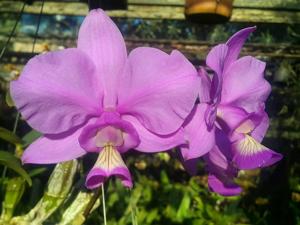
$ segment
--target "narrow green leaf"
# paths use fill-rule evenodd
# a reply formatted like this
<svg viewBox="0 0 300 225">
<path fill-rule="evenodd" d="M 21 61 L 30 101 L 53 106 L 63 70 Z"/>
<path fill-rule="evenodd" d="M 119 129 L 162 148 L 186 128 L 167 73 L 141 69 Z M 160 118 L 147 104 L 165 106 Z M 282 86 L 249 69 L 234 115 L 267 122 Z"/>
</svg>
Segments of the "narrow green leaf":
<svg viewBox="0 0 300 225">
<path fill-rule="evenodd" d="M 41 136 L 41 133 L 38 132 L 34 130 L 32 130 L 26 134 L 22 139 L 22 140 L 24 143 L 24 147 L 28 146 L 30 144 L 35 141 L 35 140 Z"/>
<path fill-rule="evenodd" d="M 11 96 L 9 90 L 6 94 L 5 99 L 6 103 L 9 107 L 13 107 L 14 105 L 14 103 Z"/>
<path fill-rule="evenodd" d="M 42 168 L 37 168 L 30 171 L 29 174 L 30 177 L 33 177 L 43 173 L 48 170 L 46 167 L 40 167 Z"/>
<path fill-rule="evenodd" d="M 28 174 L 22 167 L 19 159 L 12 154 L 8 152 L 4 151 L 0 151 L 0 164 L 4 165 L 18 173 L 21 176 L 25 179 L 30 186 L 32 185 L 32 182 L 30 177 Z"/>
<path fill-rule="evenodd" d="M 13 144 L 21 144 L 22 142 L 22 140 L 16 135 L 10 131 L 5 128 L 1 127 L 0 128 L 0 138 Z"/>
</svg>

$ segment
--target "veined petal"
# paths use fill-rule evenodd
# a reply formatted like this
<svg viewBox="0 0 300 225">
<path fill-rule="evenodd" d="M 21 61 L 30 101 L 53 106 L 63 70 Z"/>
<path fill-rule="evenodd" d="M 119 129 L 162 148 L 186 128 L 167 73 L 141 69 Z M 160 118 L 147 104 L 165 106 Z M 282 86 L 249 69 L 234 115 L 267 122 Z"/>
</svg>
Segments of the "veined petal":
<svg viewBox="0 0 300 225">
<path fill-rule="evenodd" d="M 211 49 L 206 58 L 206 63 L 211 69 L 215 71 L 215 73 L 219 75 L 220 76 L 222 75 L 225 68 L 224 69 L 224 65 L 228 52 L 228 46 L 225 44 L 219 44 Z"/>
<path fill-rule="evenodd" d="M 78 38 L 78 48 L 85 52 L 91 59 L 94 63 L 97 69 L 97 74 L 102 80 L 104 88 L 104 107 L 115 107 L 117 100 L 117 86 L 122 72 L 126 63 L 127 55 L 125 42 L 120 31 L 111 19 L 107 16 L 103 10 L 99 9 L 91 10 L 81 25 Z"/>
<path fill-rule="evenodd" d="M 96 122 L 85 127 L 80 135 L 79 140 L 80 145 L 87 151 L 92 152 L 99 152 L 106 143 L 111 143 L 122 153 L 128 150 L 137 146 L 140 142 L 139 135 L 136 130 L 132 125 L 132 124 L 120 118 L 118 114 L 114 112 L 104 112 L 101 116 Z"/>
<path fill-rule="evenodd" d="M 269 125 L 269 118 L 266 112 L 264 110 L 261 115 L 262 117 L 259 124 L 257 125 L 251 133 L 251 135 L 256 141 L 261 142 L 263 139 L 268 129 Z"/>
<path fill-rule="evenodd" d="M 44 164 L 48 164 L 57 163 L 74 159 L 78 158 L 86 154 L 86 150 L 82 149 L 78 142 L 78 138 L 81 132 L 82 127 L 75 132 L 73 131 L 69 131 L 63 134 L 50 135 L 46 135 L 40 138 L 27 147 L 22 156 L 22 163 Z"/>
<path fill-rule="evenodd" d="M 247 113 L 244 109 L 238 107 L 234 107 L 227 105 L 219 105 L 218 109 L 217 110 L 217 120 L 223 131 L 224 131 L 228 134 L 230 134 L 244 122 L 248 119 L 251 114 Z M 249 129 L 253 130 L 254 129 L 254 125 L 250 119 L 248 124 L 247 122 L 247 126 L 249 126 Z"/>
<path fill-rule="evenodd" d="M 229 178 L 226 183 L 215 175 L 214 174 L 210 174 L 208 178 L 208 185 L 211 191 L 212 191 L 224 196 L 232 196 L 239 195 L 242 191 L 241 187 L 236 184 L 233 180 Z"/>
<path fill-rule="evenodd" d="M 246 40 L 253 31 L 255 31 L 256 27 L 247 27 L 249 28 L 245 28 L 237 32 L 233 35 L 230 38 L 226 43 L 226 44 L 228 47 L 228 54 L 226 59 L 226 63 L 225 67 L 227 67 L 237 59 Z"/>
<path fill-rule="evenodd" d="M 131 177 L 130 173 L 121 156 L 119 152 L 112 146 L 106 146 L 100 153 L 98 158 L 97 161 L 92 169 L 88 174 L 86 180 L 86 187 L 90 189 L 94 189 L 98 187 L 105 182 L 105 180 L 111 176 L 115 176 L 122 180 L 122 184 L 126 187 L 130 188 L 133 186 Z"/>
<path fill-rule="evenodd" d="M 10 88 L 12 97 L 23 118 L 35 129 L 43 133 L 48 133 L 55 134 L 63 132 L 85 123 L 90 117 L 98 115 L 101 110 L 102 89 L 99 80 L 95 74 L 95 69 L 93 64 L 85 54 L 77 49 L 67 49 L 65 50 L 57 51 L 39 55 L 33 58 L 26 64 L 20 77 L 16 80 L 11 82 Z"/>
<path fill-rule="evenodd" d="M 199 90 L 199 78 L 195 69 L 191 63 L 178 51 L 174 51 L 169 55 L 157 49 L 144 47 L 133 50 L 129 56 L 128 65 L 127 69 L 122 78 L 122 85 L 120 85 L 118 97 L 118 111 L 122 114 L 129 114 L 137 118 L 141 123 L 145 127 L 152 132 L 162 135 L 167 135 L 174 132 L 179 129 L 183 122 L 194 106 Z"/>
<path fill-rule="evenodd" d="M 224 44 L 220 44 L 216 46 L 208 53 L 206 60 L 206 63 L 215 73 L 212 79 L 212 83 L 210 93 L 211 99 L 213 103 L 217 105 L 221 100 L 221 96 L 223 81 L 223 74 L 226 68 L 225 69 L 224 65 L 228 52 L 228 46 Z"/>
<path fill-rule="evenodd" d="M 232 144 L 232 148 L 234 153 L 233 161 L 237 166 L 240 169 L 252 169 L 264 167 L 269 166 L 277 162 L 282 159 L 282 155 L 271 150 L 258 142 L 252 137 L 248 135 L 244 135 L 244 138 L 241 139 Z"/>
<path fill-rule="evenodd" d="M 123 116 L 122 118 L 132 124 L 136 130 L 139 136 L 140 142 L 138 146 L 134 148 L 141 152 L 151 153 L 156 152 L 166 151 L 177 146 L 185 143 L 184 134 L 182 129 L 180 129 L 174 133 L 167 135 L 159 135 L 151 132 L 144 127 L 137 119 L 132 116 Z"/>
<path fill-rule="evenodd" d="M 214 126 L 210 131 L 206 124 L 204 119 L 205 113 L 209 106 L 204 103 L 203 104 L 199 104 L 195 106 L 193 111 L 187 119 L 186 123 L 184 126 L 185 138 L 188 143 L 188 148 L 182 148 L 182 154 L 184 159 L 187 160 L 191 159 L 198 158 L 205 154 L 211 150 L 215 144 L 215 131 Z"/>
<path fill-rule="evenodd" d="M 200 78 L 200 88 L 199 95 L 200 103 L 209 103 L 211 100 L 210 93 L 211 85 L 211 81 L 207 73 L 203 67 L 200 67 L 198 74 Z"/>
<path fill-rule="evenodd" d="M 250 56 L 246 56 L 241 58 L 233 63 L 227 71 L 223 78 L 222 96 L 221 103 L 222 105 L 228 104 L 239 107 L 243 108 L 248 112 L 254 112 L 259 110 L 261 104 L 265 102 L 270 93 L 271 89 L 270 85 L 264 78 L 265 63 Z"/>
</svg>

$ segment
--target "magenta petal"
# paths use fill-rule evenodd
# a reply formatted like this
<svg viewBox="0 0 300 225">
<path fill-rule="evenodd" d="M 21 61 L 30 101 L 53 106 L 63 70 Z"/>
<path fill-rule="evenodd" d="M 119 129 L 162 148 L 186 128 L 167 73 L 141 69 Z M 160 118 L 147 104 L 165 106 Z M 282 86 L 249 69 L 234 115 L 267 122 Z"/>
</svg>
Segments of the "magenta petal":
<svg viewBox="0 0 300 225">
<path fill-rule="evenodd" d="M 192 159 L 188 160 L 184 160 L 182 155 L 180 152 L 180 158 L 179 158 L 182 163 L 182 164 L 184 168 L 189 174 L 190 176 L 194 176 L 197 175 L 198 170 L 198 166 L 199 158 Z M 186 151 L 185 148 L 187 147 L 181 147 L 180 150 L 181 152 L 185 152 Z"/>
<path fill-rule="evenodd" d="M 209 103 L 211 101 L 210 94 L 211 85 L 211 81 L 207 73 L 203 67 L 200 67 L 199 71 L 198 72 L 200 79 L 200 88 L 199 95 L 200 103 Z"/>
<path fill-rule="evenodd" d="M 256 141 L 261 142 L 263 139 L 268 129 L 269 125 L 269 119 L 267 113 L 263 111 L 261 117 L 262 115 L 260 122 L 251 133 L 251 135 Z"/>
<path fill-rule="evenodd" d="M 146 152 L 148 153 L 165 151 L 185 143 L 184 135 L 182 129 L 180 129 L 174 133 L 167 135 L 159 135 L 151 132 L 144 127 L 138 120 L 131 116 L 123 116 L 122 118 L 132 124 L 136 130 L 138 134 L 140 139 L 140 143 L 135 149 L 141 152 Z"/>
<path fill-rule="evenodd" d="M 124 186 L 130 188 L 132 188 L 133 185 L 130 173 L 128 169 L 126 168 L 118 167 L 120 168 L 115 168 L 115 169 L 109 172 L 106 171 L 100 168 L 94 168 L 88 173 L 85 184 L 88 189 L 93 189 L 97 188 L 106 181 L 106 179 L 110 177 L 111 176 L 115 176 L 119 178 Z"/>
<path fill-rule="evenodd" d="M 95 74 L 95 70 L 93 65 L 87 56 L 78 49 L 67 49 L 63 50 L 47 53 L 32 58 L 26 65 L 21 75 L 16 81 L 12 81 L 10 88 L 12 97 L 17 107 L 20 111 L 24 119 L 35 129 L 43 133 L 50 133 L 55 134 L 64 132 L 76 126 L 83 124 L 92 116 L 98 115 L 101 110 L 102 89 L 99 80 Z"/>
<path fill-rule="evenodd" d="M 114 107 L 116 104 L 117 98 L 116 94 L 117 90 L 118 81 L 126 63 L 127 57 L 126 45 L 121 33 L 118 28 L 110 18 L 109 18 L 102 9 L 91 10 L 84 20 L 80 28 L 78 39 L 78 48 L 85 52 L 91 59 L 94 63 L 97 69 L 98 75 L 102 80 L 105 95 L 104 102 L 104 107 Z"/>
<path fill-rule="evenodd" d="M 96 122 L 85 127 L 82 132 L 79 138 L 79 142 L 82 147 L 87 151 L 92 152 L 99 152 L 101 148 L 98 147 L 96 137 L 102 139 L 109 138 L 109 134 L 102 133 L 100 132 L 110 126 L 112 129 L 110 136 L 113 140 L 107 140 L 107 144 L 109 142 L 113 144 L 117 147 L 120 152 L 124 152 L 128 150 L 137 146 L 140 142 L 139 135 L 136 130 L 132 125 L 132 124 L 124 120 L 122 120 L 118 114 L 114 112 L 104 112 L 101 116 Z M 114 140 L 121 138 L 123 140 L 117 140 L 117 143 L 114 143 Z M 101 137 L 97 137 L 98 133 Z M 114 137 L 120 135 L 120 137 Z M 100 135 L 105 136 L 104 138 Z"/>
<path fill-rule="evenodd" d="M 241 187 L 240 187 L 232 181 L 232 182 L 225 183 L 216 176 L 212 174 L 210 174 L 208 178 L 208 185 L 211 191 L 212 191 L 224 196 L 232 196 L 239 195 L 242 191 Z"/>
<path fill-rule="evenodd" d="M 182 149 L 182 154 L 184 159 L 187 160 L 191 159 L 198 158 L 205 154 L 211 150 L 215 144 L 215 131 L 213 127 L 210 131 L 206 124 L 204 119 L 206 110 L 208 109 L 208 105 L 204 103 L 196 105 L 188 119 L 187 117 L 187 122 L 184 126 L 185 137 L 188 143 L 188 149 Z"/>
<path fill-rule="evenodd" d="M 282 159 L 282 155 L 273 151 L 262 145 L 249 135 L 244 135 L 244 138 L 241 139 L 233 143 L 232 147 L 234 154 L 233 161 L 237 166 L 240 169 L 254 169 L 269 166 L 277 162 Z"/>
<path fill-rule="evenodd" d="M 89 173 L 87 176 L 86 181 L 86 187 L 90 189 L 93 189 L 98 187 L 105 182 L 105 180 L 111 176 L 115 176 L 119 178 L 124 186 L 130 188 L 133 186 L 131 176 L 129 171 L 122 158 L 120 154 L 116 148 L 112 146 L 105 146 L 100 153 L 98 158 L 93 168 Z"/>
<path fill-rule="evenodd" d="M 211 49 L 211 50 L 208 54 L 206 59 L 206 63 L 211 69 L 215 71 L 215 73 L 220 75 L 223 73 L 224 67 L 224 63 L 226 59 L 228 51 L 228 46 L 224 44 L 219 44 Z"/>
<path fill-rule="evenodd" d="M 228 69 L 226 73 L 223 78 L 223 83 L 221 104 L 225 105 L 228 104 L 236 106 L 243 108 L 248 112 L 254 112 L 260 109 L 261 103 L 265 102 L 271 90 L 270 85 L 264 78 L 265 63 L 250 56 L 246 56 L 234 62 Z"/>
<path fill-rule="evenodd" d="M 123 74 L 122 80 L 122 84 L 119 89 L 118 100 L 119 105 L 118 110 L 121 114 L 129 114 L 137 118 L 142 124 L 145 127 L 152 132 L 162 135 L 167 135 L 174 132 L 179 129 L 183 122 L 194 106 L 199 90 L 199 78 L 195 69 L 191 63 L 178 51 L 174 51 L 169 55 L 157 49 L 144 47 L 135 49 L 130 53 L 128 63 L 127 72 Z"/>
<path fill-rule="evenodd" d="M 251 114 L 248 113 L 244 110 L 242 108 L 229 106 L 223 105 L 218 106 L 218 110 L 217 114 L 218 118 L 217 120 L 220 125 L 221 126 L 223 131 L 224 131 L 228 134 L 230 134 L 245 121 L 248 119 Z M 254 129 L 255 125 L 250 121 L 249 120 L 249 125 L 252 131 Z"/>
<path fill-rule="evenodd" d="M 82 129 L 78 129 L 75 133 L 68 132 L 64 134 L 52 135 L 47 135 L 40 138 L 27 147 L 25 151 L 22 156 L 22 163 L 44 164 L 48 164 L 57 163 L 74 159 L 78 158 L 86 154 L 86 151 L 82 149 L 78 142 L 78 138 L 80 134 Z"/>
<path fill-rule="evenodd" d="M 247 27 L 249 28 L 245 28 L 239 31 L 232 36 L 231 37 L 226 43 L 226 44 L 228 47 L 228 55 L 226 59 L 226 67 L 227 67 L 237 59 L 246 40 L 253 31 L 255 31 L 256 27 Z"/>
</svg>

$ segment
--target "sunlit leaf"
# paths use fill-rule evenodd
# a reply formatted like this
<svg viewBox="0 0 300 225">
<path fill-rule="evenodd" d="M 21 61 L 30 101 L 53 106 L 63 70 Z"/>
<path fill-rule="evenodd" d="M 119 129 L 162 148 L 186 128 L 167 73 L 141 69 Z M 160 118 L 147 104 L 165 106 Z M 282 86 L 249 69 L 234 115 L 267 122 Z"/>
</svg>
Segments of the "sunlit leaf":
<svg viewBox="0 0 300 225">
<path fill-rule="evenodd" d="M 0 151 L 0 164 L 4 165 L 18 173 L 21 176 L 25 179 L 30 186 L 32 185 L 32 182 L 30 177 L 28 174 L 22 167 L 19 159 L 12 154 L 8 152 L 4 151 Z"/>
<path fill-rule="evenodd" d="M 5 98 L 6 103 L 9 107 L 13 107 L 14 105 L 14 103 L 11 96 L 9 91 L 7 91 Z"/>
<path fill-rule="evenodd" d="M 6 129 L 7 128 L 0 127 L 0 138 L 13 144 L 21 144 L 22 142 L 22 140 L 16 135 L 12 132 Z"/>
</svg>

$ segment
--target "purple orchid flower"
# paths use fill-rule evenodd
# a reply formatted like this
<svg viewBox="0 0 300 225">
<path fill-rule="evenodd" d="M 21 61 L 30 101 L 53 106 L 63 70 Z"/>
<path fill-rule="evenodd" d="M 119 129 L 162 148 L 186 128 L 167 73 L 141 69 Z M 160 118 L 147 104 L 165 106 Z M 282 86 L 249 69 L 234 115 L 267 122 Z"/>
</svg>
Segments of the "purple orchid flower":
<svg viewBox="0 0 300 225">
<path fill-rule="evenodd" d="M 121 179 L 124 186 L 133 187 L 130 173 L 120 155 L 133 148 L 143 152 L 157 152 L 169 149 L 182 143 L 183 137 L 181 126 L 193 107 L 197 97 L 197 90 L 199 82 L 195 68 L 180 52 L 174 51 L 169 55 L 157 49 L 145 47 L 135 49 L 127 56 L 125 42 L 118 28 L 101 9 L 91 11 L 85 19 L 80 28 L 77 47 L 43 54 L 35 57 L 28 62 L 18 80 L 11 82 L 11 93 L 17 107 L 28 124 L 45 135 L 27 147 L 22 157 L 23 163 L 45 164 L 62 162 L 80 157 L 88 153 L 95 153 L 99 154 L 98 160 L 87 176 L 86 185 L 90 189 L 98 187 L 109 177 L 113 175 Z"/>
<path fill-rule="evenodd" d="M 265 135 L 269 124 L 268 116 L 264 110 L 266 100 L 271 90 L 269 83 L 264 78 L 265 63 L 249 56 L 238 58 L 242 47 L 249 34 L 255 30 L 255 27 L 250 27 L 242 30 L 233 35 L 225 44 L 221 44 L 213 48 L 209 53 L 206 60 L 206 64 L 212 69 L 214 74 L 212 81 L 204 69 L 199 69 L 199 74 L 201 81 L 201 88 L 199 94 L 200 104 L 195 107 L 200 108 L 196 114 L 190 115 L 184 125 L 185 137 L 190 145 L 181 146 L 181 153 L 186 161 L 184 164 L 188 171 L 195 174 L 197 158 L 205 155 L 205 160 L 210 173 L 208 182 L 210 189 L 224 195 L 236 195 L 242 190 L 235 184 L 233 180 L 237 175 L 238 170 L 243 169 L 251 169 L 269 166 L 275 163 L 281 159 L 282 155 L 271 150 L 261 144 L 260 143 Z M 191 131 L 199 131 L 193 136 L 190 135 Z"/>
</svg>

